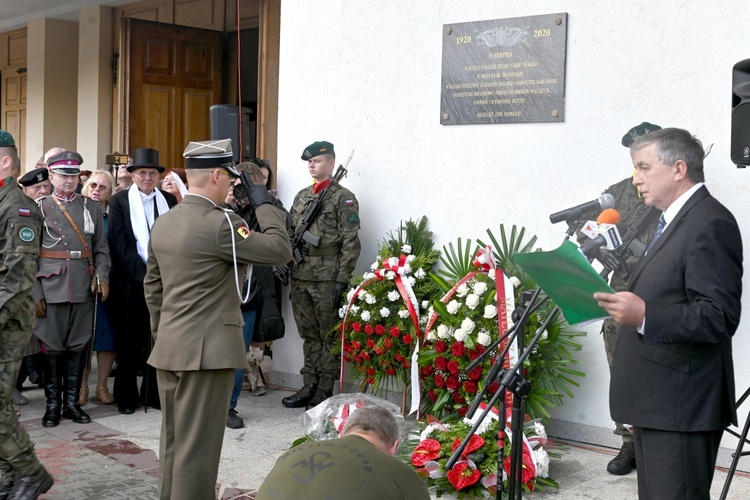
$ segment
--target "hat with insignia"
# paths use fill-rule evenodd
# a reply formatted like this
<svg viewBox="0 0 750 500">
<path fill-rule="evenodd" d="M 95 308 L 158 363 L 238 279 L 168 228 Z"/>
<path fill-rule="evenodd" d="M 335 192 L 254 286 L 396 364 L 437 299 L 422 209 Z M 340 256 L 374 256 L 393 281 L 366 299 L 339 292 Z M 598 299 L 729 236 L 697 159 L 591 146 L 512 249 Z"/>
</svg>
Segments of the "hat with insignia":
<svg viewBox="0 0 750 500">
<path fill-rule="evenodd" d="M 305 148 L 302 154 L 301 159 L 306 161 L 313 157 L 318 156 L 324 154 L 334 154 L 334 146 L 332 143 L 325 141 L 317 141 Z"/>
<path fill-rule="evenodd" d="M 232 139 L 224 139 L 222 140 L 198 141 L 191 141 L 186 148 L 183 154 L 185 158 L 185 169 L 206 169 L 225 168 L 233 177 L 239 177 L 240 173 L 235 167 L 233 160 Z"/>
<path fill-rule="evenodd" d="M 658 130 L 662 130 L 662 127 L 646 122 L 642 122 L 641 124 L 634 127 L 629 130 L 623 137 L 621 142 L 623 146 L 628 147 L 639 137 Z"/>
<path fill-rule="evenodd" d="M 37 184 L 49 179 L 49 172 L 46 168 L 42 167 L 30 171 L 18 179 L 19 184 L 24 187 L 29 187 Z"/>
<path fill-rule="evenodd" d="M 139 168 L 152 168 L 161 173 L 165 171 L 164 167 L 159 165 L 159 151 L 151 148 L 138 148 L 133 151 L 132 157 L 133 159 L 133 164 L 127 166 L 127 171 L 132 173 Z"/>
<path fill-rule="evenodd" d="M 50 157 L 47 162 L 50 172 L 66 175 L 76 175 L 80 174 L 80 165 L 84 162 L 80 154 L 74 151 L 64 151 Z"/>
<path fill-rule="evenodd" d="M 15 142 L 11 134 L 8 132 L 4 130 L 0 130 L 0 147 L 15 147 Z"/>
</svg>

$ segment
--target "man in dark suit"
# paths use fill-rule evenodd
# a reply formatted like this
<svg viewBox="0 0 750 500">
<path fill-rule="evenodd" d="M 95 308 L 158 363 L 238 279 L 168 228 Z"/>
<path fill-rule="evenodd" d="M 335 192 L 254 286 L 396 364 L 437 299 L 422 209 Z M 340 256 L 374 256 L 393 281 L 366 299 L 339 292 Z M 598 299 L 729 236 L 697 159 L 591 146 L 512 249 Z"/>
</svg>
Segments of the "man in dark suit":
<svg viewBox="0 0 750 500">
<path fill-rule="evenodd" d="M 159 401 L 154 369 L 145 367 L 151 344 L 150 319 L 144 296 L 143 282 L 146 273 L 147 251 L 151 229 L 157 217 L 178 203 L 173 195 L 156 188 L 159 182 L 159 174 L 165 170 L 159 163 L 159 154 L 156 149 L 140 148 L 133 151 L 133 164 L 127 166 L 135 185 L 112 196 L 110 204 L 108 239 L 112 260 L 111 280 L 113 293 L 107 309 L 115 335 L 118 365 L 113 389 L 119 412 L 132 415 L 142 399 L 144 405 L 159 408 Z M 137 376 L 139 369 L 143 369 L 144 376 L 139 395 Z"/>
<path fill-rule="evenodd" d="M 647 205 L 663 210 L 655 235 L 635 269 L 627 290 L 615 294 L 597 293 L 594 297 L 622 327 L 614 355 L 610 389 L 610 409 L 613 420 L 633 423 L 640 499 L 708 499 L 718 450 L 723 430 L 730 422 L 736 424 L 735 397 L 731 339 L 739 323 L 741 310 L 742 242 L 738 226 L 732 214 L 710 194 L 704 184 L 703 163 L 704 151 L 700 142 L 685 130 L 670 128 L 650 133 L 639 138 L 631 145 L 631 154 L 636 171 L 633 184 L 639 187 Z"/>
</svg>

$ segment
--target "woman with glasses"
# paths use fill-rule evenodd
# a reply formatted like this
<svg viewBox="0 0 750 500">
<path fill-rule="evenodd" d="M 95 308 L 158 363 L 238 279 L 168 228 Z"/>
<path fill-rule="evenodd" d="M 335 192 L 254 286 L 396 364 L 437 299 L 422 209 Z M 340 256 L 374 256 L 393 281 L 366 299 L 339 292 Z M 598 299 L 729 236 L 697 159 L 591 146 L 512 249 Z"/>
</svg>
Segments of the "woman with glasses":
<svg viewBox="0 0 750 500">
<path fill-rule="evenodd" d="M 178 203 L 182 201 L 183 197 L 187 192 L 187 179 L 184 168 L 173 168 L 168 172 L 166 173 L 162 181 L 162 188 L 163 190 L 172 194 L 177 198 Z"/>
<path fill-rule="evenodd" d="M 102 404 L 112 404 L 115 400 L 108 390 L 107 382 L 115 360 L 115 348 L 114 333 L 110 324 L 105 306 L 101 299 L 97 297 L 96 322 L 94 329 L 93 346 L 84 360 L 85 364 L 79 396 L 79 404 L 82 406 L 88 402 L 89 394 L 88 379 L 90 371 L 91 351 L 97 351 L 98 379 L 95 395 Z M 112 195 L 115 182 L 113 177 L 108 171 L 98 170 L 92 173 L 82 189 L 82 194 L 100 203 L 103 212 L 105 235 L 108 231 L 108 224 L 109 200 Z"/>
</svg>

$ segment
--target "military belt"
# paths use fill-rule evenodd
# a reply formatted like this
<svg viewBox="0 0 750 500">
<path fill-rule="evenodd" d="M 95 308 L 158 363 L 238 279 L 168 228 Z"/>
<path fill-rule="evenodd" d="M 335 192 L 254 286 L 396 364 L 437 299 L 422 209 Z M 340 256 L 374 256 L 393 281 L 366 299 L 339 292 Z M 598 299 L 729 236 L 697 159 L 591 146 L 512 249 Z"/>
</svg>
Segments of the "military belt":
<svg viewBox="0 0 750 500">
<path fill-rule="evenodd" d="M 91 258 L 92 256 L 91 250 L 88 249 L 83 251 L 59 251 L 41 250 L 39 255 L 41 258 L 64 259 L 76 259 Z"/>
<path fill-rule="evenodd" d="M 341 250 L 341 246 L 332 246 L 328 247 L 322 247 L 318 248 L 310 247 L 308 256 L 330 256 L 339 254 Z"/>
</svg>

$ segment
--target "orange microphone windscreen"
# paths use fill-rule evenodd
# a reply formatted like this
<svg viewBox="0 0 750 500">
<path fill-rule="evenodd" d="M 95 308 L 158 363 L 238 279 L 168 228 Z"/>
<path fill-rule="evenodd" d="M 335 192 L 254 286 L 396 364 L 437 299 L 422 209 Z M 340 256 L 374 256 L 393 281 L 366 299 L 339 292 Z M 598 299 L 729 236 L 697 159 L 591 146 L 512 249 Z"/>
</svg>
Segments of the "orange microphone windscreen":
<svg viewBox="0 0 750 500">
<path fill-rule="evenodd" d="M 608 208 L 603 210 L 597 218 L 597 224 L 616 224 L 620 222 L 620 215 L 618 211 L 612 208 Z"/>
</svg>

